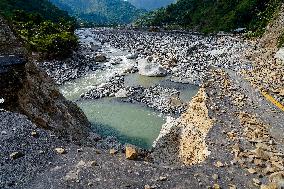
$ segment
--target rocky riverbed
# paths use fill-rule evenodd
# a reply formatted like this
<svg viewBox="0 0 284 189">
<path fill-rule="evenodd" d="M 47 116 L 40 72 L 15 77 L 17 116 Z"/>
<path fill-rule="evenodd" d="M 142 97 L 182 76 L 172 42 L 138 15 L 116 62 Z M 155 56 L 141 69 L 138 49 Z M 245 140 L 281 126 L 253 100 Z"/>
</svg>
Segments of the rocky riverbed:
<svg viewBox="0 0 284 189">
<path fill-rule="evenodd" d="M 127 102 L 143 104 L 158 111 L 172 116 L 182 114 L 186 109 L 188 103 L 180 99 L 180 91 L 172 85 L 170 86 L 155 83 L 147 87 L 138 85 L 134 86 L 127 86 L 124 80 L 125 76 L 135 73 L 145 77 L 161 77 L 166 81 L 191 85 L 201 85 L 210 68 L 213 67 L 218 67 L 235 70 L 246 69 L 250 69 L 250 63 L 243 56 L 243 52 L 251 48 L 252 44 L 239 37 L 231 36 L 206 36 L 177 33 L 167 33 L 163 32 L 159 33 L 142 32 L 104 28 L 105 29 L 81 29 L 77 31 L 81 43 L 78 51 L 74 53 L 72 58 L 62 61 L 44 62 L 39 65 L 60 85 L 71 80 L 90 74 L 98 72 L 103 72 L 108 73 L 103 75 L 103 80 L 88 87 L 80 96 L 82 99 L 97 99 L 107 97 L 115 97 L 123 101 Z"/>
<path fill-rule="evenodd" d="M 227 35 L 228 36 L 207 36 L 187 34 L 178 33 L 150 32 L 129 31 L 110 29 L 96 29 L 91 32 L 93 33 L 92 38 L 103 43 L 107 43 L 116 48 L 125 50 L 142 60 L 138 63 L 142 64 L 145 59 L 158 67 L 158 65 L 167 70 L 167 73 L 171 75 L 171 80 L 178 82 L 195 84 L 200 85 L 204 79 L 210 67 L 214 67 L 229 68 L 234 70 L 238 70 L 242 68 L 249 68 L 250 66 L 249 62 L 242 57 L 244 51 L 252 47 L 251 43 L 239 37 Z"/>
</svg>

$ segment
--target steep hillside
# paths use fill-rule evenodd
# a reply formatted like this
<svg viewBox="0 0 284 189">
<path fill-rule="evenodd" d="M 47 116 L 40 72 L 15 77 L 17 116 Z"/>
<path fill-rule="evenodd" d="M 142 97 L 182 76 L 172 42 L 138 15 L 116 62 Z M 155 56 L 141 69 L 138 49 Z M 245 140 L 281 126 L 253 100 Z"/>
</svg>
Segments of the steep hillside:
<svg viewBox="0 0 284 189">
<path fill-rule="evenodd" d="M 71 18 L 68 14 L 67 12 L 61 10 L 52 4 L 47 0 L 1 0 L 0 3 L 0 12 L 6 16 L 11 16 L 13 15 L 13 11 L 18 10 L 22 10 L 28 13 L 37 13 L 41 15 L 43 17 L 49 20 L 51 20 L 57 22 L 61 20 L 62 19 L 67 20 L 71 20 Z"/>
<path fill-rule="evenodd" d="M 263 36 L 259 41 L 260 48 L 250 53 L 249 56 L 254 65 L 254 69 L 250 71 L 246 72 L 246 76 L 249 81 L 257 88 L 273 103 L 281 109 L 284 110 L 284 84 L 283 86 L 284 78 L 284 63 L 283 38 L 284 12 L 284 4 L 282 4 L 281 9 L 277 13 L 272 21 L 268 26 Z"/>
<path fill-rule="evenodd" d="M 208 33 L 208 32 L 225 31 L 231 31 L 237 28 L 246 28 L 253 31 L 258 35 L 263 33 L 266 25 L 279 5 L 282 0 L 256 0 L 252 1 L 248 0 L 233 1 L 225 0 L 220 1 L 218 0 L 207 1 L 203 0 L 178 0 L 176 4 L 169 5 L 167 8 L 163 8 L 151 13 L 140 20 L 140 24 L 161 26 L 164 25 L 176 25 Z"/>
<path fill-rule="evenodd" d="M 159 8 L 164 7 L 174 2 L 176 2 L 176 0 L 126 0 L 135 6 L 136 7 L 141 9 L 152 10 Z"/>
<path fill-rule="evenodd" d="M 37 67 L 34 62 L 29 62 L 26 57 L 25 49 L 14 34 L 4 19 L 0 16 L 0 26 L 2 26 L 0 30 L 0 45 L 6 47 L 11 46 L 11 49 L 1 49 L 0 54 L 0 95 L 4 100 L 4 102 L 0 104 L 0 109 L 4 109 L 9 111 L 21 113 L 25 115 L 39 127 L 54 131 L 59 136 L 76 141 L 86 138 L 88 136 L 89 126 L 89 122 L 81 110 L 73 103 L 66 100 L 59 92 L 52 79 L 49 78 L 46 73 Z"/>
<path fill-rule="evenodd" d="M 128 2 L 120 0 L 83 0 L 79 1 L 75 0 L 49 0 L 53 3 L 62 9 L 67 11 L 71 14 L 75 16 L 79 19 L 83 21 L 92 22 L 96 24 L 122 24 L 129 23 L 138 17 L 143 11 L 136 8 Z"/>
<path fill-rule="evenodd" d="M 29 51 L 37 52 L 44 58 L 52 58 L 56 57 L 60 58 L 64 56 L 69 56 L 72 52 L 77 46 L 77 38 L 74 34 L 75 24 L 74 18 L 70 17 L 67 12 L 61 10 L 46 0 L 4 0 L 0 2 L 0 7 L 1 13 L 5 18 L 9 20 L 11 25 L 13 25 L 12 29 L 16 32 L 19 37 L 22 38 L 25 43 L 25 45 Z"/>
</svg>

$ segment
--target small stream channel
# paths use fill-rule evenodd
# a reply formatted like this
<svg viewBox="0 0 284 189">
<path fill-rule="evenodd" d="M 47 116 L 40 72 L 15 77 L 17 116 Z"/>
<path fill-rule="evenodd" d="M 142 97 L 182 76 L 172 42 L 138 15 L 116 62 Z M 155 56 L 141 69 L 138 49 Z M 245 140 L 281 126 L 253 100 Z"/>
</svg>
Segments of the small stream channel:
<svg viewBox="0 0 284 189">
<path fill-rule="evenodd" d="M 91 89 L 96 85 L 106 82 L 113 76 L 116 74 L 122 74 L 127 68 L 135 63 L 135 61 L 126 59 L 125 56 L 127 53 L 111 47 L 104 45 L 102 51 L 110 60 L 120 58 L 123 60 L 121 64 L 113 65 L 106 63 L 106 68 L 93 71 L 82 77 L 66 83 L 60 87 L 62 94 L 69 100 L 75 101 L 84 112 L 91 123 L 95 132 L 103 136 L 115 136 L 122 143 L 128 143 L 136 145 L 143 148 L 149 149 L 154 141 L 158 136 L 162 126 L 166 121 L 166 116 L 142 105 L 123 102 L 115 98 L 105 98 L 97 100 L 81 100 L 80 96 Z M 191 85 L 174 83 L 169 81 L 167 77 L 147 77 L 134 73 L 125 76 L 125 86 L 137 86 L 150 87 L 158 84 L 164 87 L 174 88 L 180 91 L 180 97 L 182 101 L 187 102 L 197 93 L 199 87 Z"/>
</svg>

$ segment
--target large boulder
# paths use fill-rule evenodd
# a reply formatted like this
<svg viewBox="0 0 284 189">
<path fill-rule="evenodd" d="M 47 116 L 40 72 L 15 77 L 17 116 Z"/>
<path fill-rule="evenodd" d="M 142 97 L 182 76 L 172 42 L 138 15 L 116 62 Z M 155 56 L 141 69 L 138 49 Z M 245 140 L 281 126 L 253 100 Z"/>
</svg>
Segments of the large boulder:
<svg viewBox="0 0 284 189">
<path fill-rule="evenodd" d="M 131 146 L 126 146 L 125 153 L 126 159 L 131 160 L 136 160 L 138 158 L 138 154 L 135 148 Z"/>
<path fill-rule="evenodd" d="M 137 59 L 138 58 L 138 54 L 136 53 L 132 53 L 134 54 L 129 54 L 125 57 L 128 59 Z"/>
<path fill-rule="evenodd" d="M 92 42 L 90 42 L 90 46 L 91 50 L 92 51 L 96 52 L 97 51 L 102 48 L 100 46 L 95 44 Z"/>
<path fill-rule="evenodd" d="M 280 48 L 275 55 L 275 58 L 279 59 L 283 61 L 284 61 L 284 48 Z"/>
<path fill-rule="evenodd" d="M 95 57 L 95 61 L 98 62 L 105 62 L 107 59 L 105 55 L 103 54 L 97 54 Z"/>
<path fill-rule="evenodd" d="M 115 92 L 115 97 L 120 98 L 124 98 L 128 97 L 128 94 L 126 93 L 128 93 L 126 89 L 120 89 L 116 94 Z"/>
<path fill-rule="evenodd" d="M 142 59 L 138 60 L 138 66 L 139 74 L 144 76 L 155 77 L 162 77 L 167 75 L 167 71 L 159 64 L 154 62 L 149 62 L 149 61 L 145 59 Z"/>
</svg>

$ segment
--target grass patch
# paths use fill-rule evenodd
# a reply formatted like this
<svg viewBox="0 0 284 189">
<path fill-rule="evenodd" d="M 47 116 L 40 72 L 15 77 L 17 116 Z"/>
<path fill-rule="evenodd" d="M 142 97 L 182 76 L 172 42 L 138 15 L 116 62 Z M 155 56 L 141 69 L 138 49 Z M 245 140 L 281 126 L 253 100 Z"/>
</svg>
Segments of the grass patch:
<svg viewBox="0 0 284 189">
<path fill-rule="evenodd" d="M 280 48 L 284 47 L 284 30 L 278 39 L 278 48 Z"/>
</svg>

